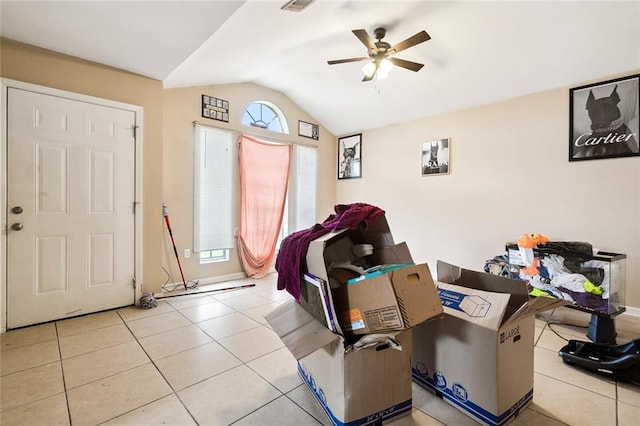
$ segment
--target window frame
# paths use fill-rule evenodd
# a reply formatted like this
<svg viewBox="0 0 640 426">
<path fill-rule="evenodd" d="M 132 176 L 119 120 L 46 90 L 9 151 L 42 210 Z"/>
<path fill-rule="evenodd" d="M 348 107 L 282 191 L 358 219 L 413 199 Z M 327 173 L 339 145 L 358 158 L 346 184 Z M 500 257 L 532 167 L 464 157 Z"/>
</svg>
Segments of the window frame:
<svg viewBox="0 0 640 426">
<path fill-rule="evenodd" d="M 262 100 L 257 100 L 250 103 L 243 111 L 241 118 L 241 125 L 257 128 L 275 133 L 289 135 L 289 127 L 285 116 L 281 109 L 271 102 Z M 263 120 L 262 111 L 266 108 L 273 113 L 273 118 L 270 119 L 268 123 Z M 260 109 L 260 120 L 255 119 L 249 109 L 257 105 Z M 271 128 L 271 125 L 274 121 L 278 123 L 279 129 L 275 128 Z M 262 121 L 267 126 L 256 125 L 257 121 Z M 249 116 L 249 120 L 245 118 Z"/>
<path fill-rule="evenodd" d="M 211 250 L 205 250 L 198 252 L 199 258 L 199 263 L 202 264 L 224 262 L 229 260 L 230 249 L 213 249 Z M 216 256 L 212 254 L 215 252 L 222 252 Z M 203 256 L 203 253 L 208 253 L 208 256 Z"/>
</svg>

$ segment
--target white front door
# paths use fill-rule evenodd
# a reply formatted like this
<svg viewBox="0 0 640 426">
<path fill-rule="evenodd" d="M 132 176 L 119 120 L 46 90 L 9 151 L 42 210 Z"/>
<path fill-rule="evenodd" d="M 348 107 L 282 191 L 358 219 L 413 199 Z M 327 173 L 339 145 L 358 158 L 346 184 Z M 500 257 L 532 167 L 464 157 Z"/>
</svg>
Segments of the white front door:
<svg viewBox="0 0 640 426">
<path fill-rule="evenodd" d="M 128 110 L 9 87 L 7 95 L 7 290 L 7 329 L 134 304 L 135 238 L 135 111 Z"/>
</svg>

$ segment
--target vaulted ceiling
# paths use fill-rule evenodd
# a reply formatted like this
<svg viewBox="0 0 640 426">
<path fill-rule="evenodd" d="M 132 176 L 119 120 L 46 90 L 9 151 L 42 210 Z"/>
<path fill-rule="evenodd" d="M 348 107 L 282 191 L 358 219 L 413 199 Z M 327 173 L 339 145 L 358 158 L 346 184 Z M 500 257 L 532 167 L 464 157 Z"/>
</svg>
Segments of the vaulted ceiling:
<svg viewBox="0 0 640 426">
<path fill-rule="evenodd" d="M 332 133 L 342 135 L 560 87 L 570 86 L 612 75 L 640 70 L 640 1 L 487 1 L 315 0 L 299 13 L 280 9 L 288 0 L 152 1 L 1 1 L 0 36 L 123 69 L 162 81 L 166 88 L 246 82 L 252 82 L 284 93 Z M 397 54 L 399 58 L 425 64 L 418 73 L 396 67 L 386 80 L 362 82 L 364 61 L 328 66 L 327 60 L 366 56 L 367 49 L 351 31 L 365 28 L 371 35 L 377 26 L 388 29 L 384 40 L 393 45 L 424 29 L 432 39 Z"/>
</svg>

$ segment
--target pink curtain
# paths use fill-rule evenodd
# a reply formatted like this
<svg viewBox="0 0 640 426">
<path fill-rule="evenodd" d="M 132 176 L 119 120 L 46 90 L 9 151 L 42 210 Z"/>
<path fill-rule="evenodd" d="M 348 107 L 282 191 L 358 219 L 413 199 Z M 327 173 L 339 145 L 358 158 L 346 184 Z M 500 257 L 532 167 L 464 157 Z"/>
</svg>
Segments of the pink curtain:
<svg viewBox="0 0 640 426">
<path fill-rule="evenodd" d="M 239 157 L 240 165 L 241 200 L 241 212 L 240 226 L 236 233 L 236 240 L 242 265 L 248 276 L 258 278 L 265 276 L 268 272 L 273 260 L 278 236 L 281 227 L 289 178 L 290 162 L 292 151 L 292 145 L 278 145 L 265 143 L 243 135 L 240 139 Z"/>
</svg>

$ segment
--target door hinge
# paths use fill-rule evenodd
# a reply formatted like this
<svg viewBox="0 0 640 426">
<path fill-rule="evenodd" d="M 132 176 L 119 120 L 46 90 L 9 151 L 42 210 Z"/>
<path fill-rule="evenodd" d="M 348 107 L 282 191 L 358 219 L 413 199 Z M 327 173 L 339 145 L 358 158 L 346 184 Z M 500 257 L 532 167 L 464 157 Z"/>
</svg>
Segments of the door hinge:
<svg viewBox="0 0 640 426">
<path fill-rule="evenodd" d="M 133 129 L 133 133 L 134 141 L 137 137 L 137 131 L 139 127 L 140 126 L 134 125 L 130 127 L 129 128 Z"/>
<path fill-rule="evenodd" d="M 131 279 L 132 283 L 134 289 L 136 289 L 136 283 L 137 285 L 136 278 L 134 275 Z"/>
<path fill-rule="evenodd" d="M 139 202 L 135 201 L 131 204 L 133 204 L 132 208 L 133 212 L 133 214 L 136 214 L 137 204 L 138 206 Z"/>
</svg>

